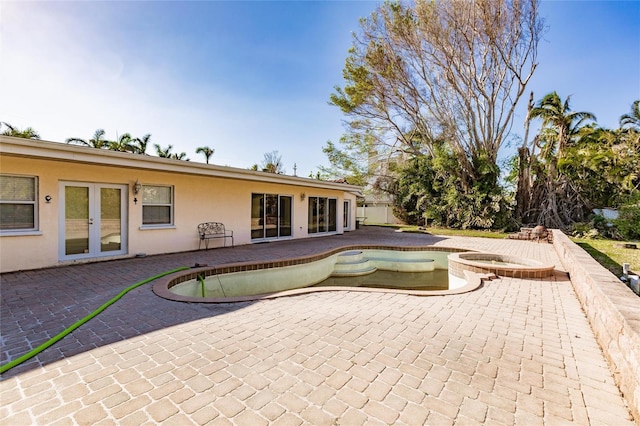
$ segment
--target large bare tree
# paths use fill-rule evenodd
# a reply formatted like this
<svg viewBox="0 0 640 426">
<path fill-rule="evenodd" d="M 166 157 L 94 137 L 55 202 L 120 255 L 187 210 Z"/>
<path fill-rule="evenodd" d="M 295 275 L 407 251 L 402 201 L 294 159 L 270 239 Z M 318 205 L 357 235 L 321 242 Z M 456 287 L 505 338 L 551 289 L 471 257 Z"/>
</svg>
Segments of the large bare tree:
<svg viewBox="0 0 640 426">
<path fill-rule="evenodd" d="M 370 17 L 361 20 L 361 30 L 355 34 L 343 73 L 345 84 L 343 88 L 337 87 L 331 97 L 331 103 L 341 108 L 348 118 L 349 132 L 354 135 L 375 134 L 378 152 L 391 154 L 398 151 L 416 156 L 433 154 L 434 142 L 445 140 L 458 159 L 460 168 L 452 172 L 459 173 L 465 190 L 478 176 L 479 161 L 495 166 L 499 150 L 510 130 L 516 106 L 535 70 L 538 41 L 543 30 L 543 21 L 538 15 L 538 0 L 482 0 L 438 1 L 418 0 L 413 3 L 389 2 L 382 4 Z"/>
</svg>

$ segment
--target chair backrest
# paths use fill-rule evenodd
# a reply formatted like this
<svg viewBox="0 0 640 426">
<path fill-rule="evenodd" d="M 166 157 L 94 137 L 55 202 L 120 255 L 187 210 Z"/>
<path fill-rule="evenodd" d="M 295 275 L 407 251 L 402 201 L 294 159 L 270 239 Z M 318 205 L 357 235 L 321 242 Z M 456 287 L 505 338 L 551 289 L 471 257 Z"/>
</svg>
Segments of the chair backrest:
<svg viewBox="0 0 640 426">
<path fill-rule="evenodd" d="M 207 223 L 202 223 L 198 225 L 198 233 L 202 235 L 209 234 L 225 234 L 225 229 L 224 224 L 217 222 L 205 222 Z"/>
</svg>

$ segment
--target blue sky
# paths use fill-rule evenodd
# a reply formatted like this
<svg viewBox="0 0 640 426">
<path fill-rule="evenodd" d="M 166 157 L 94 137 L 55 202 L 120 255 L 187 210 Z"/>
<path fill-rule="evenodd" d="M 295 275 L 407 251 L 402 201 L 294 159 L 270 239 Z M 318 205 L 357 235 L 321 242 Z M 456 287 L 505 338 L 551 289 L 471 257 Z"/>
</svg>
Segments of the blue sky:
<svg viewBox="0 0 640 426">
<path fill-rule="evenodd" d="M 342 70 L 353 31 L 358 31 L 358 18 L 368 16 L 379 2 L 355 1 L 205 1 L 11 2 L 0 2 L 0 120 L 20 127 L 33 126 L 44 139 L 63 142 L 67 137 L 89 138 L 97 128 L 104 128 L 111 139 L 127 131 L 138 137 L 151 132 L 153 144 L 173 145 L 175 152 L 185 152 L 192 161 L 205 161 L 194 149 L 205 144 L 216 150 L 211 163 L 245 168 L 261 162 L 265 153 L 276 150 L 281 154 L 287 173 L 292 175 L 294 162 L 301 177 L 328 163 L 322 149 L 328 140 L 338 142 L 343 131 L 341 111 L 327 103 L 334 86 L 343 84 Z M 620 115 L 629 111 L 631 103 L 640 97 L 640 1 L 543 1 L 541 11 L 549 29 L 539 47 L 539 67 L 527 91 L 534 90 L 536 100 L 555 89 L 563 98 L 572 94 L 572 108 L 595 113 L 601 126 L 616 127 Z M 521 133 L 527 96 L 523 97 L 512 132 Z M 505 146 L 503 158 L 514 149 Z"/>
</svg>

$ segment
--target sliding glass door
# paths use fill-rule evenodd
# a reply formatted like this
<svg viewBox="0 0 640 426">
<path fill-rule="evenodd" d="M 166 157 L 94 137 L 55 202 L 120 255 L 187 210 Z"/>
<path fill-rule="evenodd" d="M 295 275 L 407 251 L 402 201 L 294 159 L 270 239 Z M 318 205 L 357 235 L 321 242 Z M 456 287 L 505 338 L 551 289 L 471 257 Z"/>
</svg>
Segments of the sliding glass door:
<svg viewBox="0 0 640 426">
<path fill-rule="evenodd" d="M 274 239 L 292 236 L 292 197 L 283 195 L 271 194 L 258 194 L 254 193 L 252 196 L 252 211 L 251 236 L 252 240 L 267 239 Z"/>
<path fill-rule="evenodd" d="M 337 199 L 333 198 L 315 197 L 308 197 L 308 231 L 310 234 L 336 232 L 337 230 Z"/>
</svg>

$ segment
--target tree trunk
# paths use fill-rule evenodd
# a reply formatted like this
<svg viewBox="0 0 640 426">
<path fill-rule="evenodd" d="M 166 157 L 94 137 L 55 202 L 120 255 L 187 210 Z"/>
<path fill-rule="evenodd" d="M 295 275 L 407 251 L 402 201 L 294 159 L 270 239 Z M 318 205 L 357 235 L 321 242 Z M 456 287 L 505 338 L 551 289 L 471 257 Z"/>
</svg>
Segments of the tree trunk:
<svg viewBox="0 0 640 426">
<path fill-rule="evenodd" d="M 525 130 L 523 143 L 522 147 L 518 149 L 519 163 L 518 178 L 516 192 L 516 215 L 517 219 L 524 223 L 527 213 L 531 208 L 531 203 L 533 194 L 532 190 L 533 185 L 531 169 L 531 165 L 533 154 L 528 147 L 528 136 L 530 124 L 530 115 L 534 105 L 534 94 L 532 90 L 529 98 L 527 115 L 525 119 Z"/>
</svg>

